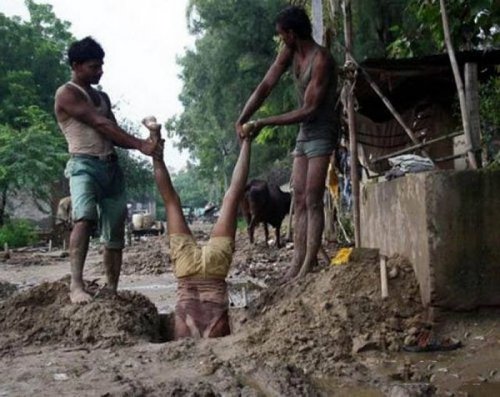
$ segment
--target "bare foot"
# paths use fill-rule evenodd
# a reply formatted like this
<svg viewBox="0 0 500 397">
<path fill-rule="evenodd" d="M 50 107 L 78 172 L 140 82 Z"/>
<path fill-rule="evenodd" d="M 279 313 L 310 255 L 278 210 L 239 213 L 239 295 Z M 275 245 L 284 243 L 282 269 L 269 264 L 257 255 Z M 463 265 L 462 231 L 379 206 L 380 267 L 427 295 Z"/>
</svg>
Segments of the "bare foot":
<svg viewBox="0 0 500 397">
<path fill-rule="evenodd" d="M 285 275 L 285 276 L 278 281 L 278 285 L 280 285 L 285 284 L 294 279 L 295 279 L 299 270 L 294 266 L 292 264 L 292 266 Z"/>
<path fill-rule="evenodd" d="M 104 298 L 113 298 L 117 296 L 117 290 L 116 286 L 112 287 L 107 284 L 101 288 L 96 292 L 95 298 L 99 297 Z"/>
<path fill-rule="evenodd" d="M 148 116 L 143 119 L 142 122 L 143 125 L 150 130 L 150 134 L 151 138 L 161 139 L 160 131 L 161 129 L 161 125 L 157 123 L 156 117 L 152 116 Z"/>
<path fill-rule="evenodd" d="M 89 302 L 92 300 L 92 296 L 80 288 L 74 288 L 70 293 L 70 301 L 74 304 L 84 304 Z"/>
</svg>

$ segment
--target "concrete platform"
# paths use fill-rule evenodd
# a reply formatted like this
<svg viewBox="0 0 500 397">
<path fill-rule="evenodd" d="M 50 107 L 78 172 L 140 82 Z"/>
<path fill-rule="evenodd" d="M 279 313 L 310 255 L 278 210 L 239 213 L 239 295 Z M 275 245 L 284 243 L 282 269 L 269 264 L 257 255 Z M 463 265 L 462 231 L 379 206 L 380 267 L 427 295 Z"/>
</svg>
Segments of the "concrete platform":
<svg viewBox="0 0 500 397">
<path fill-rule="evenodd" d="M 361 246 L 380 249 L 380 253 L 389 256 L 397 253 L 405 256 L 412 262 L 420 287 L 423 304 L 451 309 L 471 309 L 476 307 L 500 305 L 500 171 L 469 171 L 436 171 L 409 175 L 390 181 L 363 185 L 361 192 Z"/>
</svg>

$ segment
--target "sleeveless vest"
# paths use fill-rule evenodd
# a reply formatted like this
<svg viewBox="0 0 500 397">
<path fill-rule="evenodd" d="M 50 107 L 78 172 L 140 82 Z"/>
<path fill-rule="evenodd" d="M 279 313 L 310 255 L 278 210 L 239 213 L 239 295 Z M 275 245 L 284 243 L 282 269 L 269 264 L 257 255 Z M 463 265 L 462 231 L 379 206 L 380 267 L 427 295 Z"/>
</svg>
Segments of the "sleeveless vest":
<svg viewBox="0 0 500 397">
<path fill-rule="evenodd" d="M 96 156 L 103 156 L 108 155 L 114 152 L 114 146 L 113 142 L 92 127 L 70 116 L 62 122 L 58 122 L 59 126 L 65 137 L 68 144 L 68 150 L 70 154 L 84 154 Z M 98 113 L 106 117 L 109 115 L 109 107 L 104 97 L 97 91 L 100 98 L 100 102 L 99 106 L 95 106 L 89 94 L 80 86 L 72 82 L 68 82 L 67 84 L 76 88 L 82 92 L 91 106 L 95 107 Z M 56 95 L 61 90 L 64 86 L 57 90 Z"/>
<path fill-rule="evenodd" d="M 337 77 L 337 68 L 336 64 L 329 77 L 328 87 L 324 97 L 313 117 L 305 122 L 300 123 L 300 130 L 296 141 L 309 141 L 319 139 L 329 139 L 336 140 L 338 132 L 338 122 L 335 109 L 336 101 Z M 293 70 L 292 74 L 294 79 L 298 98 L 299 106 L 302 107 L 304 102 L 305 91 L 311 80 L 312 69 L 315 58 L 320 49 L 316 48 L 310 56 L 309 62 L 302 74 L 295 75 L 296 65 L 295 57 L 293 63 Z"/>
</svg>

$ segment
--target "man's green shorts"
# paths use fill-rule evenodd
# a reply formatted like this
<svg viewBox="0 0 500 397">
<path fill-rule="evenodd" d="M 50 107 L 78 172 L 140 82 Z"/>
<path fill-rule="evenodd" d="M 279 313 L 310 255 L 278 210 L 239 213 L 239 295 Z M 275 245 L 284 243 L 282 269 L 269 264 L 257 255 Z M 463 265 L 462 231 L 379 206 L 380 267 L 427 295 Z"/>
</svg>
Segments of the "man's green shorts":
<svg viewBox="0 0 500 397">
<path fill-rule="evenodd" d="M 314 139 L 316 140 L 304 141 L 297 141 L 293 154 L 296 156 L 306 156 L 308 159 L 316 157 L 325 156 L 330 156 L 335 148 L 335 141 L 332 139 Z"/>
<path fill-rule="evenodd" d="M 98 222 L 101 239 L 105 244 L 107 248 L 120 249 L 124 247 L 124 227 L 126 216 L 126 201 L 125 186 L 123 174 L 116 159 L 110 161 L 84 156 L 73 155 L 68 162 L 65 171 L 65 176 L 69 178 L 72 203 L 72 211 L 73 221 L 85 220 L 94 222 Z"/>
</svg>

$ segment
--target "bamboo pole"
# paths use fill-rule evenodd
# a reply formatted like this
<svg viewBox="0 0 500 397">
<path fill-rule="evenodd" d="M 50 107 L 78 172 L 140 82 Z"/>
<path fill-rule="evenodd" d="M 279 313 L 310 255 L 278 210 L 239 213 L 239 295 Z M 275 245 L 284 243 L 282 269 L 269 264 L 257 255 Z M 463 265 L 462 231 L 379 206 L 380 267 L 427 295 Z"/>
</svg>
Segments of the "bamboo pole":
<svg viewBox="0 0 500 397">
<path fill-rule="evenodd" d="M 387 269 L 386 263 L 388 258 L 384 255 L 380 255 L 380 271 L 381 291 L 381 295 L 382 299 L 386 299 L 389 295 L 388 290 Z"/>
<path fill-rule="evenodd" d="M 474 149 L 474 155 L 479 168 L 481 166 L 481 136 L 480 115 L 479 110 L 480 104 L 478 74 L 478 65 L 475 63 L 465 63 L 464 71 L 465 79 L 465 96 L 470 119 L 471 144 Z"/>
<path fill-rule="evenodd" d="M 398 122 L 414 144 L 417 145 L 420 143 L 411 129 L 407 125 L 404 121 L 401 115 L 397 111 L 389 100 L 383 93 L 379 86 L 375 82 L 367 72 L 356 63 L 356 64 L 361 71 L 363 75 L 372 88 L 377 94 L 381 99 L 384 104 L 393 116 Z M 423 149 L 422 152 L 426 157 L 431 157 Z"/>
<path fill-rule="evenodd" d="M 463 83 L 453 47 L 450 32 L 448 18 L 445 5 L 444 0 L 440 0 L 440 7 L 445 41 L 457 88 L 458 93 L 463 126 L 468 153 L 467 155 L 471 168 L 477 169 L 477 164 L 472 143 L 469 116 L 469 111 L 467 107 Z"/>
<path fill-rule="evenodd" d="M 323 4 L 322 0 L 312 0 L 312 27 L 313 31 L 312 33 L 314 41 L 322 46 L 324 43 L 324 39 L 323 16 Z"/>
<path fill-rule="evenodd" d="M 360 187 L 358 173 L 358 156 L 357 139 L 353 95 L 354 82 L 356 77 L 356 68 L 352 61 L 352 27 L 351 0 L 344 0 L 342 4 L 344 21 L 344 30 L 346 49 L 345 65 L 346 75 L 345 85 L 347 90 L 347 109 L 349 133 L 349 146 L 351 157 L 350 172 L 352 188 L 353 202 L 353 219 L 355 235 L 355 247 L 361 247 L 360 228 Z"/>
<path fill-rule="evenodd" d="M 392 153 L 387 155 L 381 156 L 370 161 L 373 163 L 379 162 L 388 159 L 392 157 L 410 152 L 414 150 L 428 146 L 434 143 L 442 141 L 447 139 L 451 139 L 457 136 L 463 135 L 463 131 L 458 131 L 436 138 L 405 148 Z"/>
<path fill-rule="evenodd" d="M 292 188 L 291 193 L 291 200 L 289 210 L 288 226 L 286 238 L 287 242 L 292 240 L 293 228 L 293 223 L 294 197 L 294 193 Z"/>
</svg>

